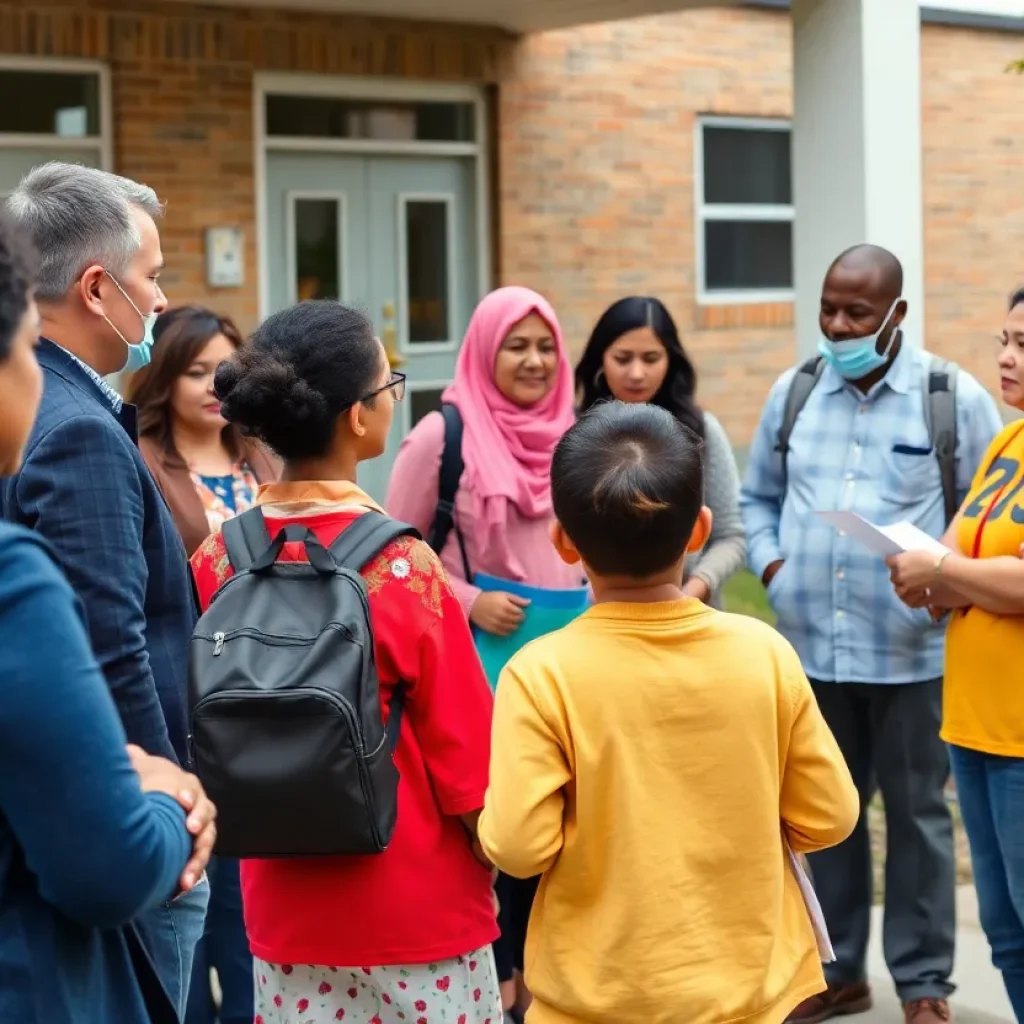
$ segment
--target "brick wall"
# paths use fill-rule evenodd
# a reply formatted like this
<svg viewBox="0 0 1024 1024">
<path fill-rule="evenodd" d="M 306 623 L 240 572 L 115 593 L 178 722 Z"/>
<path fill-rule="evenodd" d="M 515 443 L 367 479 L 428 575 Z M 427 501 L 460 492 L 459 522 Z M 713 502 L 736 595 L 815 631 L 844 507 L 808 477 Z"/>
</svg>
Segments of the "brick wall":
<svg viewBox="0 0 1024 1024">
<path fill-rule="evenodd" d="M 1009 293 L 1024 282 L 1024 77 L 1004 73 L 1007 63 L 1024 55 L 1024 36 L 926 26 L 922 41 L 926 310 L 926 336 L 932 349 L 973 371 L 986 386 L 995 389 L 998 383 L 991 339 L 1001 327 Z"/>
<path fill-rule="evenodd" d="M 703 113 L 757 116 L 791 116 L 791 25 L 785 13 L 720 8 L 549 33 L 512 43 L 498 31 L 361 18 L 129 0 L 0 0 L 0 54 L 85 57 L 106 61 L 112 67 L 116 168 L 155 187 L 169 202 L 163 234 L 168 263 L 165 281 L 174 300 L 207 302 L 251 327 L 258 318 L 252 82 L 256 70 L 386 75 L 496 83 L 497 260 L 500 280 L 538 286 L 554 300 L 576 352 L 597 315 L 615 296 L 640 291 L 661 295 L 675 312 L 701 373 L 701 399 L 722 418 L 739 448 L 747 444 L 769 383 L 793 360 L 792 309 L 788 306 L 698 307 L 695 301 L 693 146 L 695 118 Z M 993 384 L 987 338 L 999 324 L 1005 294 L 1024 278 L 1023 134 L 1019 126 L 1024 80 L 1003 74 L 1004 65 L 1022 51 L 1020 36 L 925 25 L 923 47 L 927 334 L 930 347 L 965 364 Z M 241 290 L 207 290 L 202 237 L 206 226 L 239 225 L 246 231 L 246 284 Z"/>
<path fill-rule="evenodd" d="M 258 316 L 258 277 L 255 216 L 253 78 L 256 71 L 290 71 L 320 74 L 380 75 L 487 83 L 495 80 L 505 36 L 492 30 L 315 14 L 170 3 L 69 0 L 33 0 L 33 4 L 0 3 L 0 54 L 93 58 L 107 62 L 112 70 L 115 170 L 153 186 L 169 205 L 161 234 L 168 267 L 162 280 L 172 301 L 199 301 L 237 318 L 245 330 L 254 326 Z M 241 226 L 246 238 L 245 287 L 210 291 L 205 284 L 204 230 L 211 226 Z"/>
<path fill-rule="evenodd" d="M 698 307 L 695 300 L 693 145 L 695 119 L 700 115 L 792 116 L 790 19 L 787 13 L 718 8 L 538 35 L 518 42 L 505 74 L 500 96 L 501 202 L 503 213 L 501 260 L 503 279 L 536 286 L 552 298 L 575 350 L 582 346 L 597 315 L 614 298 L 639 291 L 659 295 L 673 310 L 699 370 L 701 401 L 722 418 L 737 448 L 748 444 L 770 383 L 795 357 L 791 306 Z M 1005 296 L 1024 276 L 1024 135 L 1019 114 L 1024 107 L 1024 79 L 1004 74 L 1006 63 L 1024 51 L 1022 36 L 927 25 L 922 36 L 927 311 L 926 334 L 930 348 L 962 363 L 994 387 L 988 338 L 1000 324 Z"/>
<path fill-rule="evenodd" d="M 581 349 L 597 316 L 612 300 L 625 294 L 648 293 L 662 298 L 677 317 L 685 344 L 698 365 L 701 401 L 722 418 L 735 444 L 748 442 L 763 399 L 776 375 L 793 360 L 792 309 L 788 305 L 701 309 L 695 302 L 694 147 L 695 120 L 702 113 L 776 117 L 792 114 L 790 17 L 772 12 L 718 8 L 555 32 L 526 38 L 516 45 L 499 97 L 501 162 L 500 199 L 504 213 L 501 246 L 503 279 L 535 286 L 552 298 L 574 351 Z"/>
</svg>

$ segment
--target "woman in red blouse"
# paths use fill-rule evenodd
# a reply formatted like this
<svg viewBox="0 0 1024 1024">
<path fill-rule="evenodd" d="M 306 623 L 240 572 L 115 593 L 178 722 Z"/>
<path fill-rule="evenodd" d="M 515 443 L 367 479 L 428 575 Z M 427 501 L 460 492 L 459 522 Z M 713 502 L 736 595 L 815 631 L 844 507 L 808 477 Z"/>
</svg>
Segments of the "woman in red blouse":
<svg viewBox="0 0 1024 1024">
<path fill-rule="evenodd" d="M 326 1024 L 342 1020 L 362 1024 L 501 1024 L 500 997 L 490 944 L 497 935 L 489 869 L 479 860 L 474 829 L 487 787 L 491 697 L 465 618 L 437 558 L 423 542 L 402 537 L 363 571 L 369 594 L 383 712 L 398 680 L 406 685 L 406 711 L 395 756 L 400 775 L 398 821 L 391 845 L 382 855 L 242 861 L 242 885 L 246 928 L 256 963 L 256 1024 Z M 225 419 L 258 438 L 285 461 L 282 482 L 261 486 L 258 498 L 273 536 L 288 522 L 308 526 L 326 546 L 366 510 L 378 507 L 355 484 L 357 463 L 383 454 L 396 402 L 404 395 L 404 376 L 392 372 L 370 322 L 361 313 L 331 302 L 306 302 L 267 319 L 248 345 L 218 369 L 215 386 Z M 204 609 L 231 572 L 220 535 L 213 535 L 194 554 L 193 566 Z M 285 545 L 282 559 L 302 558 L 300 545 Z"/>
</svg>

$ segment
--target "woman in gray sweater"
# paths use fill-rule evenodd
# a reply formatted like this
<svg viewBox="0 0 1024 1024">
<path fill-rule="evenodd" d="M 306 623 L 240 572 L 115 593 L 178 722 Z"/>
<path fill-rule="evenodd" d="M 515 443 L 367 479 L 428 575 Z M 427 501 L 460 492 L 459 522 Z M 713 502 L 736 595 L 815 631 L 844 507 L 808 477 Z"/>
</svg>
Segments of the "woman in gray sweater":
<svg viewBox="0 0 1024 1024">
<path fill-rule="evenodd" d="M 651 402 L 673 413 L 682 423 L 703 439 L 705 455 L 705 502 L 714 515 L 710 541 L 700 556 L 687 564 L 688 575 L 683 588 L 689 595 L 719 607 L 721 588 L 725 581 L 745 563 L 745 538 L 738 506 L 739 474 L 729 441 L 718 419 L 700 409 L 695 400 L 696 373 L 679 340 L 677 327 L 666 307 L 657 298 L 629 297 L 617 301 L 598 319 L 575 372 L 581 412 L 600 401 L 613 398 L 625 402 Z"/>
</svg>

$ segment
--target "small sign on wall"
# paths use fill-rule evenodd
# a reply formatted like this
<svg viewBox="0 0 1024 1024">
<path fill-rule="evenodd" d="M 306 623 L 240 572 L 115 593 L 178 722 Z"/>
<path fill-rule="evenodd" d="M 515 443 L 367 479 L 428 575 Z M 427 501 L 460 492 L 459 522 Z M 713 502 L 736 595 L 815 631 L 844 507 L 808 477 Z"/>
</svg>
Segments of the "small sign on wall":
<svg viewBox="0 0 1024 1024">
<path fill-rule="evenodd" d="M 206 267 L 207 285 L 212 288 L 231 288 L 243 286 L 244 281 L 244 257 L 243 234 L 241 228 L 215 227 L 206 230 Z"/>
</svg>

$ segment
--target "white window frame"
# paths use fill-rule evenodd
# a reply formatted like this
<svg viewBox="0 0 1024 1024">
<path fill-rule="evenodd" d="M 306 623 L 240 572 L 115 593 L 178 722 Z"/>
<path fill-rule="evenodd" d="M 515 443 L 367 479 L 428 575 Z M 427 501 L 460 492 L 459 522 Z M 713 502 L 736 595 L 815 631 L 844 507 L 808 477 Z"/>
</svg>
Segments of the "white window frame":
<svg viewBox="0 0 1024 1024">
<path fill-rule="evenodd" d="M 291 190 L 286 193 L 286 261 L 288 276 L 288 291 L 290 304 L 298 303 L 298 292 L 296 247 L 297 235 L 295 209 L 297 201 L 308 200 L 322 200 L 335 201 L 338 205 L 338 233 L 337 242 L 340 265 L 340 279 L 337 283 L 340 293 L 339 301 L 346 302 L 350 293 L 348 275 L 349 267 L 347 237 L 348 216 L 347 195 L 344 191 L 320 190 Z"/>
<path fill-rule="evenodd" d="M 795 301 L 795 288 L 783 289 L 749 289 L 730 291 L 708 290 L 706 286 L 705 223 L 717 221 L 795 222 L 795 206 L 791 204 L 766 205 L 750 204 L 709 204 L 704 202 L 704 131 L 706 127 L 767 131 L 783 131 L 791 135 L 792 126 L 790 121 L 783 119 L 704 116 L 697 119 L 695 126 L 694 148 L 695 232 L 697 303 L 702 306 L 739 305 L 790 302 Z"/>
<path fill-rule="evenodd" d="M 103 62 L 68 58 L 42 58 L 11 56 L 2 56 L 0 60 L 0 70 L 9 70 L 41 73 L 92 74 L 98 77 L 100 134 L 69 138 L 50 133 L 31 134 L 25 133 L 0 133 L 0 149 L 41 149 L 52 150 L 54 159 L 59 159 L 61 151 L 71 149 L 77 150 L 95 148 L 100 169 L 113 171 L 112 108 L 111 79 L 109 66 Z"/>
<path fill-rule="evenodd" d="M 259 312 L 261 319 L 270 314 L 270 272 L 266 183 L 267 178 L 266 161 L 268 152 L 285 151 L 464 157 L 473 161 L 476 193 L 477 288 L 482 298 L 492 287 L 491 244 L 491 214 L 489 124 L 484 91 L 479 85 L 369 76 L 337 76 L 268 72 L 256 72 L 253 85 L 253 106 L 257 244 L 259 275 Z M 265 98 L 271 94 L 380 100 L 459 102 L 472 103 L 475 113 L 475 141 L 470 143 L 304 138 L 292 138 L 266 135 Z"/>
<path fill-rule="evenodd" d="M 404 192 L 397 195 L 398 320 L 399 330 L 399 350 L 406 355 L 426 355 L 436 353 L 449 353 L 458 349 L 461 338 L 451 337 L 445 341 L 410 343 L 408 289 L 407 209 L 410 203 L 421 202 L 444 203 L 446 210 L 446 275 L 449 330 L 455 311 L 459 308 L 456 287 L 456 275 L 453 271 L 456 231 L 456 195 L 445 192 Z"/>
<path fill-rule="evenodd" d="M 423 391 L 444 390 L 452 384 L 452 379 L 434 379 L 418 380 L 406 379 L 406 393 L 405 398 L 401 404 L 401 429 L 403 438 L 409 434 L 413 426 L 411 422 L 412 417 L 410 396 L 412 392 Z"/>
</svg>

